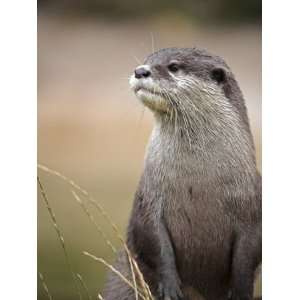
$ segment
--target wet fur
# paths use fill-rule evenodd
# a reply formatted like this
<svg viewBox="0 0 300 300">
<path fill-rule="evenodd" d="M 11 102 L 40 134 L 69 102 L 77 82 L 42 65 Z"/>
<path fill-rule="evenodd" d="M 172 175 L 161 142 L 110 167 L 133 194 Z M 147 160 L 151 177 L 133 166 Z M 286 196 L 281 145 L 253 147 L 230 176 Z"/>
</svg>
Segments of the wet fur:
<svg viewBox="0 0 300 300">
<path fill-rule="evenodd" d="M 253 298 L 254 273 L 261 260 L 261 179 L 256 167 L 254 146 L 243 97 L 234 76 L 223 60 L 202 50 L 170 48 L 162 50 L 150 56 L 145 62 L 153 65 L 160 85 L 166 87 L 160 91 L 166 99 L 172 99 L 169 113 L 154 111 L 156 120 L 147 151 L 144 171 L 137 190 L 128 229 L 128 246 L 133 253 L 154 295 L 158 297 L 158 291 L 162 269 L 159 258 L 164 247 L 159 224 L 162 219 L 171 239 L 176 268 L 185 298 L 213 300 L 224 300 L 230 297 L 234 300 L 249 300 Z M 116 276 L 110 274 L 105 291 L 105 300 L 134 300 L 134 292 Z M 178 77 L 177 86 L 163 67 L 171 57 L 180 60 L 185 67 L 184 74 Z M 215 67 L 222 67 L 226 72 L 226 81 L 217 86 L 210 78 L 210 70 Z M 121 253 L 115 266 L 130 277 L 130 271 L 125 255 Z M 173 113 L 176 108 L 176 119 Z M 189 78 L 186 83 L 183 78 Z"/>
</svg>

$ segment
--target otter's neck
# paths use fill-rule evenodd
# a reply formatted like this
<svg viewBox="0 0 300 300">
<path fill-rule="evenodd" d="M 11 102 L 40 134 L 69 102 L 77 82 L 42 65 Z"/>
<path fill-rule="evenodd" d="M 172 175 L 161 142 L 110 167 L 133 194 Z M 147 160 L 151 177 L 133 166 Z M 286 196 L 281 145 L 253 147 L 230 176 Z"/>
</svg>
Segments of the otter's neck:
<svg viewBox="0 0 300 300">
<path fill-rule="evenodd" d="M 242 124 L 240 124 L 238 118 L 212 120 L 197 118 L 197 123 L 189 124 L 188 120 L 179 117 L 176 121 L 171 119 L 166 114 L 157 116 L 148 147 L 146 159 L 146 167 L 157 168 L 159 174 L 163 177 L 168 176 L 170 172 L 174 177 L 187 176 L 198 176 L 200 171 L 201 176 L 219 177 L 231 175 L 232 177 L 241 178 L 241 176 L 251 177 L 255 176 L 256 168 L 255 156 L 252 137 Z"/>
</svg>

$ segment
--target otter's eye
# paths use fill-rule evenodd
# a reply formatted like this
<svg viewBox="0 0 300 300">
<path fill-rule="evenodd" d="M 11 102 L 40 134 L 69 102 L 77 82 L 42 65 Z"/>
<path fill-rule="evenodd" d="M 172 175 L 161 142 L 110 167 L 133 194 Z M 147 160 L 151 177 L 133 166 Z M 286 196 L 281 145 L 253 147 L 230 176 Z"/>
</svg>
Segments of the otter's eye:
<svg viewBox="0 0 300 300">
<path fill-rule="evenodd" d="M 168 65 L 168 70 L 173 73 L 177 72 L 179 69 L 179 65 L 176 63 L 172 63 Z"/>
<path fill-rule="evenodd" d="M 214 80 L 218 82 L 216 83 L 221 83 L 225 81 L 226 77 L 226 74 L 224 69 L 220 68 L 217 68 L 213 70 L 212 71 L 211 75 Z"/>
</svg>

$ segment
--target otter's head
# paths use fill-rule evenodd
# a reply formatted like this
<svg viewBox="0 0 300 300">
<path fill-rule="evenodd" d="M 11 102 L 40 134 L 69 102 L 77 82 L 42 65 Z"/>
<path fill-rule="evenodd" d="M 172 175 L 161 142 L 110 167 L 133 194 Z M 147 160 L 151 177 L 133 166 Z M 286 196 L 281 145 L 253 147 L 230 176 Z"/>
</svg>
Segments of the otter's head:
<svg viewBox="0 0 300 300">
<path fill-rule="evenodd" d="M 200 116 L 205 119 L 212 115 L 216 117 L 221 117 L 229 111 L 241 120 L 247 122 L 247 116 L 242 95 L 235 79 L 229 68 L 222 58 L 208 53 L 207 51 L 194 48 L 166 48 L 158 51 L 148 56 L 142 65 L 137 67 L 130 79 L 130 85 L 136 95 L 142 102 L 146 106 L 159 115 L 169 115 L 175 112 L 184 115 L 188 118 L 195 117 L 194 119 Z"/>
</svg>

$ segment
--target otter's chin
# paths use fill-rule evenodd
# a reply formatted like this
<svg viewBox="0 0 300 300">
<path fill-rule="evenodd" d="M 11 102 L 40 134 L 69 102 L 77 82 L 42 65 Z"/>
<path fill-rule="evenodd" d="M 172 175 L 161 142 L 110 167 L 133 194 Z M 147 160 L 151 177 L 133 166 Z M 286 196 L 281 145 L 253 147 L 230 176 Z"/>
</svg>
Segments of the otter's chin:
<svg viewBox="0 0 300 300">
<path fill-rule="evenodd" d="M 167 113 L 170 109 L 169 103 L 167 101 L 164 97 L 158 94 L 145 89 L 140 89 L 135 92 L 138 99 L 147 107 L 151 110 L 156 112 Z"/>
</svg>

